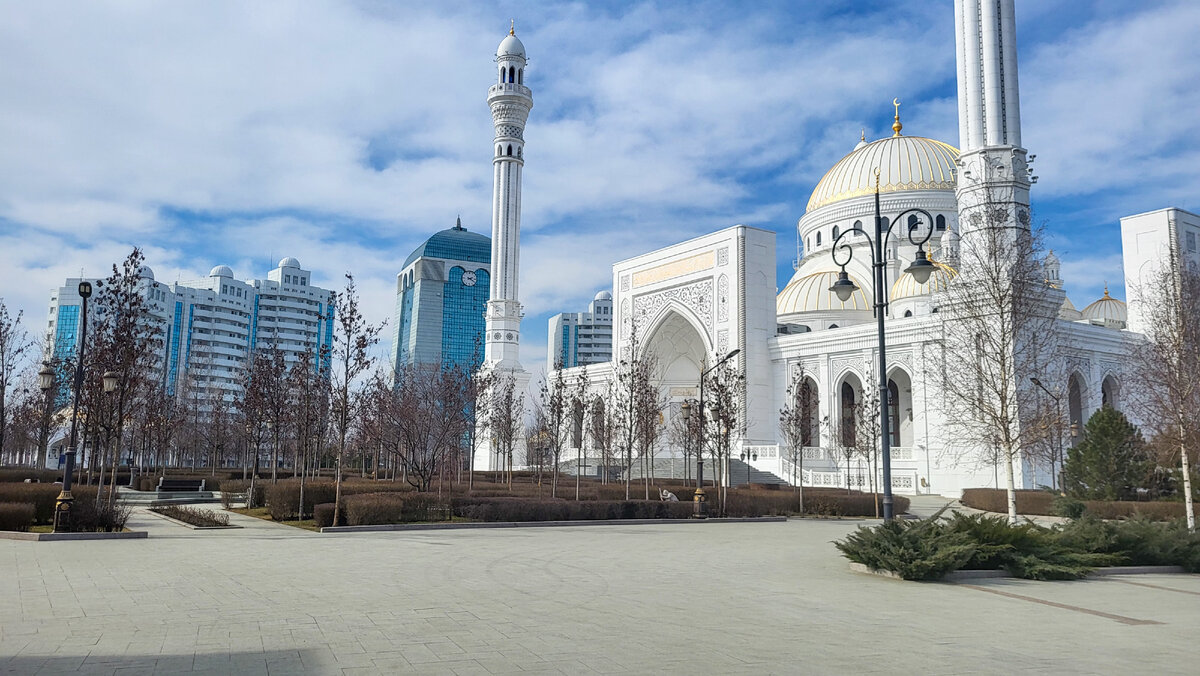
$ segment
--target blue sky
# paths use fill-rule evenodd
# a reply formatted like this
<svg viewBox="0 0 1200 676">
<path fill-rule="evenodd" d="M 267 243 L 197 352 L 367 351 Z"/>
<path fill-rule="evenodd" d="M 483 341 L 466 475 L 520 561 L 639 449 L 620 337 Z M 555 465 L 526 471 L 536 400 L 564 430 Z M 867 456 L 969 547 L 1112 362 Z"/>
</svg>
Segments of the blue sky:
<svg viewBox="0 0 1200 676">
<path fill-rule="evenodd" d="M 901 98 L 904 132 L 957 143 L 952 5 L 951 0 L 898 2 L 579 2 L 413 3 L 310 1 L 302 2 L 92 2 L 64 8 L 42 3 L 7 4 L 0 39 L 0 297 L 40 327 L 50 288 L 81 271 L 97 276 L 135 245 L 143 246 L 160 280 L 189 279 L 227 263 L 240 278 L 261 277 L 283 256 L 296 256 L 326 286 L 337 287 L 345 270 L 356 274 L 374 321 L 391 320 L 394 276 L 411 249 L 459 216 L 471 231 L 490 230 L 492 124 L 485 100 L 496 46 L 513 18 L 531 58 L 526 80 L 536 99 L 526 135 L 521 294 L 526 307 L 524 361 L 535 370 L 545 360 L 546 317 L 558 311 L 581 311 L 596 291 L 611 286 L 610 265 L 617 260 L 739 222 L 777 231 L 778 284 L 786 284 L 795 254 L 795 226 L 819 177 L 857 143 L 860 128 L 872 139 L 890 134 L 892 97 Z M 1100 296 L 1104 282 L 1122 296 L 1118 217 L 1171 205 L 1200 212 L 1200 137 L 1192 127 L 1200 104 L 1200 2 L 1017 0 L 1023 139 L 1037 159 L 1034 211 L 1061 256 L 1068 294 L 1079 308 Z"/>
</svg>

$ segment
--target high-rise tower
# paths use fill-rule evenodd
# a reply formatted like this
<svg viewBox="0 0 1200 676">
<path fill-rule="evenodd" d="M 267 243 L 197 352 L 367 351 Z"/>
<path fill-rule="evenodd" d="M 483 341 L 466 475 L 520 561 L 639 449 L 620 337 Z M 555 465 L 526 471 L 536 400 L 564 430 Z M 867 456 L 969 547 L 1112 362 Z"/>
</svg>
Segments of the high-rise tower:
<svg viewBox="0 0 1200 676">
<path fill-rule="evenodd" d="M 486 317 L 485 362 L 489 367 L 515 373 L 523 373 L 519 360 L 520 325 L 523 313 L 518 297 L 520 220 L 521 214 L 521 184 L 523 165 L 524 128 L 533 103 L 530 89 L 524 85 L 524 71 L 527 63 L 525 49 L 512 28 L 499 45 L 496 56 L 498 82 L 489 88 L 488 99 L 495 127 L 494 180 L 491 256 L 492 274 Z"/>
<path fill-rule="evenodd" d="M 964 254 L 974 246 L 972 235 L 984 227 L 1012 229 L 1014 235 L 1029 231 L 1029 190 L 1032 180 L 1021 141 L 1014 0 L 955 0 L 955 15 L 960 136 L 960 171 L 957 182 L 961 247 Z M 962 255 L 963 265 L 968 268 L 969 256 Z"/>
</svg>

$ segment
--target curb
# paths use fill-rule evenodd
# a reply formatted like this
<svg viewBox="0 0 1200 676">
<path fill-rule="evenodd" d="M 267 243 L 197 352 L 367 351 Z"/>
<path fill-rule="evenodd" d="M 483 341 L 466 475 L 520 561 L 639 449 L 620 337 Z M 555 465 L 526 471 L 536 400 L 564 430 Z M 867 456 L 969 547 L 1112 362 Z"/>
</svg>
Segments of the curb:
<svg viewBox="0 0 1200 676">
<path fill-rule="evenodd" d="M 1120 575 L 1165 574 L 1189 574 L 1180 566 L 1116 566 L 1095 568 L 1086 578 Z M 1020 579 L 1009 574 L 1004 570 L 957 570 L 949 573 L 937 580 L 921 581 L 925 582 L 942 582 L 951 583 L 982 579 L 1006 578 L 1011 579 Z M 851 562 L 849 566 L 851 571 L 858 573 L 877 576 L 900 581 L 908 581 L 898 574 L 892 571 L 873 569 L 861 563 Z"/>
<path fill-rule="evenodd" d="M 197 526 L 154 511 L 153 509 L 147 508 L 145 512 L 156 517 L 166 520 L 175 524 L 195 530 L 214 530 L 237 529 L 245 528 L 243 526 L 237 525 L 213 526 Z"/>
<path fill-rule="evenodd" d="M 403 524 L 329 527 L 322 527 L 319 533 L 343 533 L 444 530 L 504 528 L 539 527 L 566 527 L 620 525 L 653 525 L 695 523 L 742 523 L 787 522 L 787 517 L 759 517 L 712 519 L 647 519 L 556 521 L 526 522 L 482 522 Z"/>
<path fill-rule="evenodd" d="M 143 539 L 148 537 L 148 533 L 144 531 L 128 532 L 92 532 L 70 533 L 36 533 L 5 531 L 0 531 L 0 539 L 31 541 L 65 541 L 98 540 Z"/>
</svg>

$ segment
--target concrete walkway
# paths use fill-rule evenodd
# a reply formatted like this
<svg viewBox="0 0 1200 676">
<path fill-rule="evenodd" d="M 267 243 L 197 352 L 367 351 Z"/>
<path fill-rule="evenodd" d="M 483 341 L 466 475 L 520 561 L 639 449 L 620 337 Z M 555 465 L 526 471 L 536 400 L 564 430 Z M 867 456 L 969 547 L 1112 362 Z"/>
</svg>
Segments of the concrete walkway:
<svg viewBox="0 0 1200 676">
<path fill-rule="evenodd" d="M 732 674 L 1195 673 L 1195 628 L 1200 622 L 1200 576 L 1144 576 L 1062 583 L 990 580 L 967 584 L 906 583 L 853 573 L 831 544 L 860 523 L 806 519 L 788 522 L 319 535 L 234 515 L 245 530 L 194 531 L 142 514 L 134 524 L 152 531 L 148 540 L 65 543 L 0 542 L 0 672 L 18 674 L 394 674 Z"/>
</svg>

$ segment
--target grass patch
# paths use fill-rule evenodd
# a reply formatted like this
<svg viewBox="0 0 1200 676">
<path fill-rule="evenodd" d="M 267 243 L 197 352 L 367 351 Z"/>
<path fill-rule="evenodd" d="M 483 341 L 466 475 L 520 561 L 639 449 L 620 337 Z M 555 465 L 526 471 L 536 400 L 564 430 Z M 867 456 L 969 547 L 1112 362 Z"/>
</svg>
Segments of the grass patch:
<svg viewBox="0 0 1200 676">
<path fill-rule="evenodd" d="M 271 517 L 270 511 L 267 507 L 249 508 L 234 508 L 227 510 L 236 513 L 290 526 L 314 532 L 319 532 L 319 527 L 313 519 L 297 520 L 287 520 L 277 521 Z"/>
</svg>

